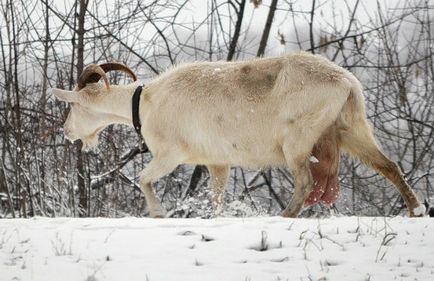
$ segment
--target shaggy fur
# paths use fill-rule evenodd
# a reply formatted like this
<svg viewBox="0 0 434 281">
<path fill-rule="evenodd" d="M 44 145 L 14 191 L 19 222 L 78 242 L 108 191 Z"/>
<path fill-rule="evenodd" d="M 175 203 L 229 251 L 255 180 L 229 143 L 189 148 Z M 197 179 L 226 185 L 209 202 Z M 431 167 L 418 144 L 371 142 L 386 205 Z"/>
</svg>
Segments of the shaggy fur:
<svg viewBox="0 0 434 281">
<path fill-rule="evenodd" d="M 213 201 L 217 209 L 221 206 L 224 187 L 229 175 L 229 167 L 233 165 L 255 168 L 286 166 L 291 170 L 295 180 L 295 192 L 283 216 L 296 217 L 312 190 L 314 182 L 310 169 L 311 151 L 322 135 L 326 135 L 336 147 L 332 151 L 345 150 L 388 178 L 397 188 L 407 204 L 410 215 L 414 215 L 413 210 L 421 205 L 396 164 L 384 156 L 376 142 L 366 118 L 364 100 L 360 83 L 351 73 L 320 56 L 303 53 L 297 53 L 282 57 L 258 59 L 240 62 L 204 62 L 181 65 L 165 72 L 149 83 L 143 90 L 140 103 L 140 116 L 142 124 L 142 133 L 154 157 L 140 175 L 140 182 L 150 209 L 151 217 L 163 216 L 164 212 L 151 187 L 152 182 L 169 173 L 181 163 L 202 164 L 209 167 L 214 194 Z M 110 123 L 125 123 L 131 125 L 131 98 L 138 83 L 107 88 L 97 83 L 89 83 L 84 89 L 70 92 L 55 89 L 53 93 L 59 98 L 73 103 L 71 112 L 65 124 L 65 135 L 71 139 L 81 139 L 90 145 L 97 143 L 97 133 Z M 337 178 L 337 163 L 333 168 L 322 177 Z M 332 152 L 332 158 L 339 153 Z"/>
</svg>

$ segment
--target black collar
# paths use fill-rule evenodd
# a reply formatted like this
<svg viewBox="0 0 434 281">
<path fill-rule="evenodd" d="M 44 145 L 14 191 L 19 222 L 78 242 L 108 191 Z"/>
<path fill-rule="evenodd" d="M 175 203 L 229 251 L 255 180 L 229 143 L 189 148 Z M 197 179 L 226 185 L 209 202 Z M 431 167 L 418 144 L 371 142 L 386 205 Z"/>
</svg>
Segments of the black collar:
<svg viewBox="0 0 434 281">
<path fill-rule="evenodd" d="M 141 150 L 147 150 L 147 148 L 143 137 L 141 133 L 141 125 L 139 113 L 140 99 L 141 94 L 143 89 L 143 86 L 138 86 L 135 91 L 132 98 L 132 120 L 134 128 L 136 132 L 139 136 L 141 141 Z"/>
</svg>

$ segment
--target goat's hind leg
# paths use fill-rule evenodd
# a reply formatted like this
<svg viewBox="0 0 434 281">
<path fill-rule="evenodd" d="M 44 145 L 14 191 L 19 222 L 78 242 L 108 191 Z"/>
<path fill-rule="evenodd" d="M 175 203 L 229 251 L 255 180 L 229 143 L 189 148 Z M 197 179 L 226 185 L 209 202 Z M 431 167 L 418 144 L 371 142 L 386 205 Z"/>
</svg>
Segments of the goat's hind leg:
<svg viewBox="0 0 434 281">
<path fill-rule="evenodd" d="M 290 142 L 283 145 L 282 149 L 288 166 L 294 178 L 295 184 L 295 190 L 293 195 L 289 204 L 282 213 L 282 216 L 287 217 L 297 217 L 304 205 L 306 199 L 307 199 L 313 188 L 313 178 L 310 169 L 310 152 L 313 146 L 313 143 L 310 145 L 306 143 L 306 138 L 304 138 L 305 142 L 304 144 Z"/>
<path fill-rule="evenodd" d="M 294 163 L 290 168 L 292 172 L 295 182 L 295 190 L 293 195 L 289 204 L 282 213 L 282 217 L 290 217 L 294 218 L 297 217 L 304 205 L 305 200 L 307 199 L 313 188 L 313 180 L 311 172 L 309 166 L 309 157 L 307 156 L 299 160 Z"/>
<path fill-rule="evenodd" d="M 165 216 L 165 212 L 162 207 L 160 202 L 156 196 L 151 183 L 166 175 L 173 171 L 176 167 L 177 163 L 170 161 L 168 157 L 163 159 L 161 158 L 154 158 L 140 174 L 140 184 L 142 191 L 143 191 L 150 215 L 150 217 L 157 218 L 161 218 Z"/>
<path fill-rule="evenodd" d="M 350 128 L 339 133 L 339 144 L 341 148 L 361 160 L 362 162 L 371 167 L 388 179 L 397 189 L 406 203 L 410 216 L 421 216 L 425 215 L 425 207 L 418 199 L 415 193 L 406 180 L 399 166 L 385 156 L 377 144 L 369 126 L 366 121 L 362 120 L 357 123 Z"/>
<path fill-rule="evenodd" d="M 391 183 L 392 182 L 399 192 L 404 200 L 407 206 L 409 213 L 410 217 L 419 216 L 424 216 L 426 208 L 422 203 L 418 200 L 416 195 L 406 180 L 401 170 L 397 164 L 387 158 L 380 150 L 372 151 L 370 154 L 366 154 L 361 160 L 372 167 L 378 172 L 388 179 Z"/>
</svg>

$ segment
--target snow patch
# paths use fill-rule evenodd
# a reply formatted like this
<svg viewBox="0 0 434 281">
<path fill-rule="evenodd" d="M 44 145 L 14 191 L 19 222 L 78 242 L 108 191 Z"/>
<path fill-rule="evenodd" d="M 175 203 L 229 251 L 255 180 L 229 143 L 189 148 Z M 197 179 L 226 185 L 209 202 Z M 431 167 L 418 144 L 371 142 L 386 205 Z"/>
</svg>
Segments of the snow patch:
<svg viewBox="0 0 434 281">
<path fill-rule="evenodd" d="M 416 218 L 400 217 L 390 218 L 368 217 L 333 217 L 325 219 L 292 219 L 277 217 L 190 219 L 165 219 L 131 218 L 113 219 L 91 218 L 81 219 L 59 218 L 52 219 L 46 218 L 0 220 L 0 264 L 1 280 L 58 281 L 60 271 L 62 281 L 95 280 L 115 281 L 122 280 L 179 281 L 302 280 L 408 280 L 429 281 L 434 279 L 433 239 L 434 225 L 431 218 Z"/>
</svg>

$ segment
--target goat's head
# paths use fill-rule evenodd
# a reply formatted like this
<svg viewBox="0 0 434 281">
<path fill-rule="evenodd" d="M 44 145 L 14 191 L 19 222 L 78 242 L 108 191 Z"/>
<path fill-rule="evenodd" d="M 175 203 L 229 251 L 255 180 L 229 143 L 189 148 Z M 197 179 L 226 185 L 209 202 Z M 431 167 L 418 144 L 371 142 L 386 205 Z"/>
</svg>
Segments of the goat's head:
<svg viewBox="0 0 434 281">
<path fill-rule="evenodd" d="M 114 70 L 126 72 L 135 82 L 137 78 L 133 71 L 125 65 L 117 63 L 107 63 L 102 65 L 91 64 L 82 72 L 78 80 L 77 86 L 71 91 L 56 89 L 52 89 L 52 93 L 60 100 L 67 102 L 71 105 L 70 111 L 64 125 L 64 136 L 72 142 L 79 139 L 83 142 L 83 149 L 86 150 L 96 146 L 98 142 L 98 135 L 109 123 L 111 113 L 106 111 L 100 102 L 106 97 L 111 89 L 106 73 Z M 102 78 L 104 85 L 99 83 Z"/>
</svg>

